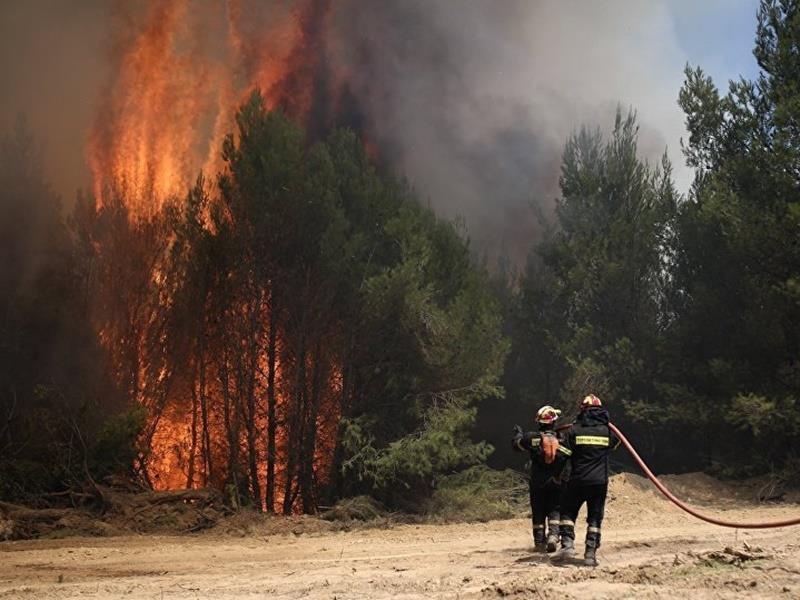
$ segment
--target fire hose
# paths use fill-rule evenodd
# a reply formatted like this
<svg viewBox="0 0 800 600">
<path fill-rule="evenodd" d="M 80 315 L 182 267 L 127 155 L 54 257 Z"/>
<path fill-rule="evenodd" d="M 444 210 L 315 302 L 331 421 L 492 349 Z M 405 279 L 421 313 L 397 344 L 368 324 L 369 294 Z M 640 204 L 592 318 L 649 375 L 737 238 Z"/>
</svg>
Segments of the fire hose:
<svg viewBox="0 0 800 600">
<path fill-rule="evenodd" d="M 748 523 L 729 521 L 710 516 L 700 512 L 679 499 L 662 484 L 645 463 L 628 440 L 617 427 L 609 422 L 609 428 L 619 439 L 654 486 L 669 500 L 684 511 L 701 520 L 720 526 L 741 529 L 764 529 L 800 525 L 800 517 L 781 521 L 763 522 L 752 522 Z"/>
</svg>

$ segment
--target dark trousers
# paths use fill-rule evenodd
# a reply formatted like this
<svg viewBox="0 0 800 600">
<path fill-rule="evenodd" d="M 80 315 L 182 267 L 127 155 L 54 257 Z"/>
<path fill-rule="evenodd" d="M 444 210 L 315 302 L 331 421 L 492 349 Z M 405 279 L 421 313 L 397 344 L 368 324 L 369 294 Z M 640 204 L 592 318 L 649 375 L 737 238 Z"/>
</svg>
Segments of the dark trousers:
<svg viewBox="0 0 800 600">
<path fill-rule="evenodd" d="M 569 485 L 565 488 L 561 503 L 561 536 L 574 540 L 575 536 L 574 527 L 581 506 L 586 502 L 587 508 L 587 529 L 586 546 L 592 548 L 600 548 L 600 530 L 602 523 L 607 493 L 607 483 L 598 485 Z"/>
<path fill-rule="evenodd" d="M 531 485 L 530 490 L 530 501 L 531 505 L 534 541 L 538 543 L 544 543 L 546 536 L 546 526 L 549 521 L 550 533 L 557 536 L 559 531 L 559 510 L 562 493 L 561 489 L 557 487 L 543 488 L 535 488 Z"/>
</svg>

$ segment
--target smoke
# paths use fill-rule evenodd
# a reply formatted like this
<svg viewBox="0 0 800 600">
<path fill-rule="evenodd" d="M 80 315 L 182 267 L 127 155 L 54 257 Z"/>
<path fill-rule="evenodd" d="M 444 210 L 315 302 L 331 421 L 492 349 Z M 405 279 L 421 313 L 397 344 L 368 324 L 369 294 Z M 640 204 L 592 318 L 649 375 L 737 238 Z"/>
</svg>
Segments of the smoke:
<svg viewBox="0 0 800 600">
<path fill-rule="evenodd" d="M 184 167 L 190 177 L 207 164 L 222 131 L 233 129 L 230 107 L 251 84 L 259 85 L 281 105 L 301 106 L 313 131 L 335 122 L 356 127 L 379 149 L 381 160 L 410 181 L 425 201 L 447 218 L 461 217 L 476 248 L 494 257 L 505 252 L 518 265 L 537 236 L 536 210 L 548 213 L 556 196 L 561 152 L 566 136 L 583 124 L 610 126 L 617 105 L 636 107 L 642 125 L 641 154 L 655 161 L 668 147 L 680 188 L 691 178 L 681 159 L 678 140 L 685 130 L 676 100 L 686 57 L 678 45 L 668 0 L 595 2 L 507 0 L 499 3 L 474 0 L 381 2 L 376 0 L 304 0 L 296 6 L 250 0 L 203 2 L 152 0 L 150 9 L 175 7 L 174 49 L 162 48 L 160 79 L 163 106 L 153 111 L 169 116 L 179 102 L 202 105 L 202 117 L 146 124 L 133 118 L 135 134 L 150 127 L 157 143 L 138 144 L 149 155 L 170 147 L 193 163 Z M 0 9 L 1 68 L 9 83 L 0 100 L 4 128 L 18 112 L 24 112 L 47 149 L 46 159 L 58 190 L 69 200 L 77 187 L 92 188 L 83 150 L 90 138 L 110 145 L 119 142 L 112 126 L 124 115 L 138 111 L 149 95 L 137 94 L 137 77 L 122 78 L 130 50 L 146 29 L 148 9 L 91 0 L 80 3 L 52 0 L 45 2 L 6 2 Z M 165 133 L 192 125 L 206 132 L 177 143 Z M 177 81 L 195 97 L 186 98 L 175 89 Z"/>
<path fill-rule="evenodd" d="M 99 91 L 110 76 L 111 25 L 113 20 L 113 3 L 100 0 L 86 0 L 79 2 L 68 0 L 0 1 L 0 73 L 3 83 L 0 93 L 0 134 L 9 134 L 22 114 L 41 147 L 44 166 L 56 190 L 67 203 L 72 201 L 78 188 L 87 188 L 90 182 L 90 173 L 85 158 L 84 145 L 97 108 Z"/>
<path fill-rule="evenodd" d="M 636 107 L 642 124 L 641 154 L 656 161 L 668 146 L 682 184 L 689 180 L 678 151 L 684 124 L 675 101 L 681 81 L 681 58 L 665 7 L 633 0 L 601 3 L 507 1 L 502 3 L 474 1 L 451 3 L 408 0 L 398 3 L 352 3 L 340 16 L 341 55 L 355 96 L 362 104 L 379 146 L 390 152 L 396 163 L 442 215 L 465 217 L 468 232 L 478 248 L 493 254 L 505 251 L 517 265 L 527 252 L 536 233 L 536 206 L 547 214 L 557 193 L 560 159 L 565 138 L 583 124 L 611 126 L 617 105 Z"/>
</svg>

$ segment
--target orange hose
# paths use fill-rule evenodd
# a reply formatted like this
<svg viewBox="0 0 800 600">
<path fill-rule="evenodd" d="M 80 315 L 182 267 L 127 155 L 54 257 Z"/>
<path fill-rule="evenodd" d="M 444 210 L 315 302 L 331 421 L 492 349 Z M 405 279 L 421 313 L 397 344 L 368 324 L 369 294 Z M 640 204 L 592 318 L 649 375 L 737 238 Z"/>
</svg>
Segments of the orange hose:
<svg viewBox="0 0 800 600">
<path fill-rule="evenodd" d="M 699 519 L 719 526 L 746 529 L 761 529 L 791 526 L 800 524 L 800 517 L 781 521 L 753 523 L 747 523 L 728 521 L 709 516 L 700 512 L 683 502 L 671 493 L 656 477 L 638 454 L 632 445 L 616 426 L 609 422 L 609 428 L 620 440 L 645 474 L 661 493 L 681 509 Z"/>
</svg>

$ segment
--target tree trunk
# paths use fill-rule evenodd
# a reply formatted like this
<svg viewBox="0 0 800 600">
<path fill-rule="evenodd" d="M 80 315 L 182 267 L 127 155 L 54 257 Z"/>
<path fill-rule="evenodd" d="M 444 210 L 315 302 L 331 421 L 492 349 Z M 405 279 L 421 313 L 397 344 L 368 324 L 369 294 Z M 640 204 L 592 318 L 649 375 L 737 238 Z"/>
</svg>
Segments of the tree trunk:
<svg viewBox="0 0 800 600">
<path fill-rule="evenodd" d="M 192 411 L 191 434 L 191 443 L 190 447 L 187 471 L 187 477 L 186 488 L 191 489 L 194 483 L 195 461 L 197 446 L 198 402 L 198 396 L 195 379 L 193 376 L 192 385 Z"/>
<path fill-rule="evenodd" d="M 306 421 L 305 434 L 300 458 L 301 464 L 300 489 L 302 504 L 304 513 L 309 514 L 315 512 L 316 508 L 314 489 L 314 470 L 317 426 L 316 422 L 318 416 L 322 393 L 321 388 L 322 368 L 321 343 L 318 338 L 314 353 L 314 363 L 312 379 L 311 401 Z"/>
<path fill-rule="evenodd" d="M 297 366 L 297 375 L 295 385 L 296 398 L 294 404 L 290 409 L 292 415 L 290 427 L 286 433 L 287 437 L 287 461 L 285 487 L 283 502 L 283 514 L 288 515 L 292 513 L 292 505 L 295 497 L 293 490 L 295 472 L 303 434 L 301 430 L 302 414 L 306 396 L 306 358 L 305 341 L 301 332 L 300 349 L 298 353 Z"/>
<path fill-rule="evenodd" d="M 344 449 L 341 442 L 342 434 L 341 420 L 337 430 L 330 476 L 330 482 L 325 497 L 325 501 L 328 505 L 332 505 L 343 494 L 343 479 L 340 467 L 344 458 Z M 343 365 L 342 374 L 342 388 L 340 398 L 340 418 L 343 419 L 350 415 L 351 408 L 350 403 L 350 389 L 352 377 L 352 367 L 348 359 L 345 359 L 347 364 Z"/>
<path fill-rule="evenodd" d="M 248 365 L 247 406 L 247 420 L 246 424 L 247 430 L 248 459 L 250 475 L 250 483 L 254 505 L 260 511 L 262 510 L 261 491 L 258 475 L 256 441 L 256 412 L 255 389 L 259 354 L 257 329 L 258 317 L 262 303 L 260 291 L 256 296 L 255 304 L 251 309 L 250 329 L 249 333 L 250 343 L 250 361 Z"/>
<path fill-rule="evenodd" d="M 201 312 L 198 319 L 197 365 L 198 377 L 198 398 L 202 431 L 201 440 L 201 452 L 203 464 L 203 487 L 207 487 L 212 479 L 212 463 L 207 401 L 206 392 L 206 336 L 210 334 L 206 318 L 208 297 L 206 290 L 201 305 Z"/>
<path fill-rule="evenodd" d="M 274 512 L 275 508 L 275 477 L 276 455 L 276 434 L 277 430 L 276 415 L 276 394 L 275 390 L 276 368 L 277 321 L 274 301 L 270 307 L 269 337 L 268 344 L 268 382 L 267 394 L 268 416 L 267 463 L 266 488 L 266 503 L 267 511 Z"/>
<path fill-rule="evenodd" d="M 232 406 L 229 385 L 226 353 L 224 353 L 222 358 L 220 370 L 220 382 L 222 387 L 224 414 L 224 423 L 226 430 L 228 445 L 228 467 L 227 480 L 228 484 L 233 486 L 233 495 L 231 498 L 237 509 L 241 506 L 241 499 L 239 494 L 238 467 L 238 427 L 236 427 L 236 415 L 231 414 Z"/>
<path fill-rule="evenodd" d="M 208 486 L 210 481 L 212 481 L 213 473 L 211 448 L 210 437 L 206 391 L 206 375 L 204 350 L 201 350 L 200 355 L 199 382 L 199 395 L 203 436 L 204 479 L 204 486 Z M 204 345 L 201 341 L 201 349 Z"/>
</svg>

